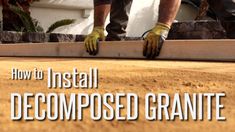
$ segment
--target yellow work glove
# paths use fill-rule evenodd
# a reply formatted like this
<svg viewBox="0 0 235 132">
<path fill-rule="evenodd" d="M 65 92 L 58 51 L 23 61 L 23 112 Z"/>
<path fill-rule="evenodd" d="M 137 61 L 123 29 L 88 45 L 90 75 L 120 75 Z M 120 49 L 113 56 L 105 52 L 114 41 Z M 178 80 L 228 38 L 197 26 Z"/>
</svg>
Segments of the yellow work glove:
<svg viewBox="0 0 235 132">
<path fill-rule="evenodd" d="M 103 41 L 105 40 L 104 29 L 103 27 L 94 27 L 94 28 L 91 34 L 90 34 L 86 37 L 84 43 L 85 41 L 85 47 L 87 52 L 91 55 L 96 55 L 98 52 L 99 48 L 98 43 L 99 45 L 99 41 Z"/>
<path fill-rule="evenodd" d="M 155 27 L 151 30 L 150 31 L 144 39 L 143 55 L 148 58 L 151 59 L 153 59 L 160 54 L 160 51 L 164 42 L 168 35 L 170 28 L 171 27 L 167 25 L 162 23 L 157 23 Z"/>
</svg>

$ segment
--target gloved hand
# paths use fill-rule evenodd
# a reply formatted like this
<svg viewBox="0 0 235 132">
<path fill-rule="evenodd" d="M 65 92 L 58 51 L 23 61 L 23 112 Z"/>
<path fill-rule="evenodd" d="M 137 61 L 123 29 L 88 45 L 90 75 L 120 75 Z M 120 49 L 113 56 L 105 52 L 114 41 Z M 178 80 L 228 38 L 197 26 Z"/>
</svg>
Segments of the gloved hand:
<svg viewBox="0 0 235 132">
<path fill-rule="evenodd" d="M 167 25 L 162 23 L 157 23 L 155 27 L 151 30 L 150 31 L 147 35 L 144 40 L 143 55 L 148 58 L 151 59 L 153 59 L 160 54 L 160 51 L 163 44 L 168 35 L 170 28 L 171 27 Z"/>
<path fill-rule="evenodd" d="M 86 37 L 84 43 L 85 41 L 85 47 L 87 51 L 90 55 L 96 55 L 98 52 L 98 47 L 99 41 L 103 41 L 105 40 L 104 29 L 103 27 L 94 27 L 94 28 L 91 34 L 90 34 Z"/>
</svg>

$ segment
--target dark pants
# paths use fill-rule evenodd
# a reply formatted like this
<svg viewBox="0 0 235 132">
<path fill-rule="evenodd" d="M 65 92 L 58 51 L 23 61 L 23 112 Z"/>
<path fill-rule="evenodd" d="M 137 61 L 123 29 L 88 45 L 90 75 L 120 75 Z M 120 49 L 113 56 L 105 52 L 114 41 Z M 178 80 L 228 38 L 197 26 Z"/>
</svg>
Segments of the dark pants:
<svg viewBox="0 0 235 132">
<path fill-rule="evenodd" d="M 231 0 L 208 0 L 208 2 L 210 6 L 210 7 L 215 13 L 217 17 L 221 22 L 221 23 L 226 31 L 227 32 L 227 36 L 228 38 L 232 38 L 235 39 L 235 1 Z"/>
<path fill-rule="evenodd" d="M 132 0 L 95 0 L 95 6 L 102 4 L 111 4 L 110 21 L 111 22 L 107 25 L 106 29 L 108 33 L 106 40 L 110 41 L 117 40 L 122 40 L 126 35 L 126 29 L 129 18 L 130 8 L 131 8 Z"/>
</svg>

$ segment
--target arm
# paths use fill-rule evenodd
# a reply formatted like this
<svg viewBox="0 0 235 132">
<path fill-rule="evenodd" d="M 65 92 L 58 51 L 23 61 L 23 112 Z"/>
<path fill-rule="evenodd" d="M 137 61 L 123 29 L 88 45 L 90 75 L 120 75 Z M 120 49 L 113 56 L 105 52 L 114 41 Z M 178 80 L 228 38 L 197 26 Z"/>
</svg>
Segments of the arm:
<svg viewBox="0 0 235 132">
<path fill-rule="evenodd" d="M 87 51 L 90 55 L 96 55 L 98 52 L 98 41 L 103 41 L 105 39 L 104 32 L 104 27 L 105 21 L 110 11 L 111 5 L 111 0 L 94 0 L 94 25 L 92 33 L 87 36 L 84 42 L 85 42 L 85 47 Z"/>
<path fill-rule="evenodd" d="M 162 0 L 160 1 L 159 10 L 159 17 L 158 22 L 165 24 L 169 26 L 171 26 L 176 16 L 180 6 L 181 2 L 181 0 Z"/>
<path fill-rule="evenodd" d="M 105 22 L 108 15 L 110 11 L 111 5 L 109 4 L 105 4 L 103 5 L 99 5 L 94 7 L 94 27 L 104 27 Z"/>
<path fill-rule="evenodd" d="M 181 2 L 181 0 L 162 0 L 160 1 L 159 10 L 159 15 L 158 22 L 154 28 L 149 32 L 145 39 L 143 50 L 143 55 L 148 58 L 153 59 L 157 56 L 159 55 L 162 45 L 167 37 L 171 26 L 176 16 L 180 6 Z"/>
</svg>

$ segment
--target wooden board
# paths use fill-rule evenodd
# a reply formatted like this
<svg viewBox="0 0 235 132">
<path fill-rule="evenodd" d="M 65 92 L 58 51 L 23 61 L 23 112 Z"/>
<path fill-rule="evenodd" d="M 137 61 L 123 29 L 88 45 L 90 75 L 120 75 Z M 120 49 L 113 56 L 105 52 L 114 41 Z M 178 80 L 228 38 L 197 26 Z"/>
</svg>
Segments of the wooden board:
<svg viewBox="0 0 235 132">
<path fill-rule="evenodd" d="M 100 45 L 100 50 L 98 55 L 94 56 L 90 56 L 85 50 L 83 42 L 73 43 L 37 43 L 31 44 L 32 43 L 23 44 L 25 43 L 19 44 L 0 44 L 0 56 L 5 57 L 74 57 L 85 58 L 89 57 L 106 58 L 113 58 L 136 59 L 144 59 L 142 54 L 143 46 L 143 41 L 115 41 L 111 42 L 102 42 Z M 235 61 L 235 40 L 169 40 L 164 43 L 160 56 L 155 59 L 179 60 L 191 60 L 214 61 Z"/>
</svg>

